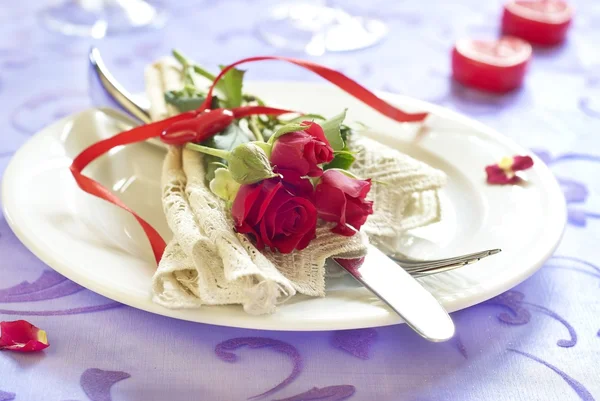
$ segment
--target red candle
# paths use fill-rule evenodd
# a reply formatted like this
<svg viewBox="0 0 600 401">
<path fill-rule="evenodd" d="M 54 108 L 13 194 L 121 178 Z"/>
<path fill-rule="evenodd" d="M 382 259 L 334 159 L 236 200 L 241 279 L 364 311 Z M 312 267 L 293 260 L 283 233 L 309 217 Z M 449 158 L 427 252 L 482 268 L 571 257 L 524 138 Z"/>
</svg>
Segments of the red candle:
<svg viewBox="0 0 600 401">
<path fill-rule="evenodd" d="M 563 42 L 572 19 L 572 9 L 568 4 L 563 1 L 557 0 L 511 0 L 505 4 L 502 20 L 502 31 L 504 35 L 516 36 L 535 44 L 550 46 Z"/>
<path fill-rule="evenodd" d="M 528 62 L 531 58 L 532 48 L 528 43 L 520 39 L 512 37 L 504 37 L 496 41 L 486 41 L 467 39 L 458 40 L 452 52 L 452 68 L 453 78 L 465 85 L 497 93 L 507 92 L 520 86 L 524 78 Z"/>
</svg>

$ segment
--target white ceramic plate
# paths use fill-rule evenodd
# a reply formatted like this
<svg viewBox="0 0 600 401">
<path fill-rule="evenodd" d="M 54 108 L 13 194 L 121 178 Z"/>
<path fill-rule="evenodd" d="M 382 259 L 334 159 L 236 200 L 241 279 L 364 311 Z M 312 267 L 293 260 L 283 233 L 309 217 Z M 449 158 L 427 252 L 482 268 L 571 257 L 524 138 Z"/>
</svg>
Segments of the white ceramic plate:
<svg viewBox="0 0 600 401">
<path fill-rule="evenodd" d="M 561 189 L 548 169 L 537 157 L 533 168 L 525 172 L 527 183 L 521 186 L 490 186 L 485 183 L 484 167 L 506 156 L 528 153 L 509 139 L 478 123 L 449 111 L 417 100 L 389 94 L 380 95 L 407 110 L 429 110 L 436 114 L 428 133 L 417 135 L 413 124 L 396 124 L 332 86 L 302 83 L 250 83 L 246 88 L 272 104 L 327 115 L 337 114 L 344 106 L 349 108 L 348 120 L 365 121 L 372 129 L 372 137 L 446 172 L 450 181 L 442 193 L 444 221 L 406 234 L 404 245 L 406 253 L 415 257 L 436 258 L 500 247 L 504 252 L 459 270 L 421 279 L 422 283 L 451 311 L 462 309 L 490 298 L 514 286 L 535 272 L 552 253 L 559 241 L 566 221 L 566 210 Z M 3 205 L 6 218 L 21 241 L 48 265 L 75 282 L 116 301 L 154 313 L 198 322 L 247 328 L 285 330 L 332 330 L 389 325 L 402 322 L 393 312 L 350 278 L 329 280 L 327 296 L 323 298 L 295 297 L 271 316 L 249 316 L 238 306 L 203 307 L 195 310 L 169 310 L 151 302 L 151 279 L 154 269 L 153 258 L 143 233 L 132 217 L 115 207 L 82 192 L 76 185 L 68 169 L 72 158 L 87 145 L 126 129 L 127 120 L 110 111 L 94 109 L 64 119 L 40 131 L 17 152 L 4 174 Z M 171 237 L 160 206 L 160 173 L 164 151 L 154 145 L 143 143 L 116 149 L 89 167 L 87 173 L 118 193 L 123 200 L 156 227 L 165 238 Z"/>
</svg>

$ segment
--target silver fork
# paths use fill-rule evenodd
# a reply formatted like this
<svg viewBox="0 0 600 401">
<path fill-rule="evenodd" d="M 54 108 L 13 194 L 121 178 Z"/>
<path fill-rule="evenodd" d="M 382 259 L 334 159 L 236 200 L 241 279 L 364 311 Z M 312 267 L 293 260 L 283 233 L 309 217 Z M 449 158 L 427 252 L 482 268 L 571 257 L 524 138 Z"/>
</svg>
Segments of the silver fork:
<svg viewBox="0 0 600 401">
<path fill-rule="evenodd" d="M 111 106 L 143 122 L 150 122 L 149 104 L 128 92 L 111 74 L 104 63 L 98 49 L 91 47 L 89 54 L 89 73 L 90 95 L 94 102 L 100 102 Z M 419 260 L 407 258 L 393 253 L 386 254 L 395 261 L 414 277 L 420 277 L 452 270 L 478 261 L 488 256 L 498 253 L 501 249 L 493 249 L 484 251 L 450 258 L 435 260 Z M 103 91 L 98 94 L 98 90 Z"/>
<path fill-rule="evenodd" d="M 401 266 L 414 277 L 421 277 L 457 269 L 466 265 L 475 263 L 480 260 L 487 257 L 501 252 L 501 249 L 492 249 L 488 250 L 449 258 L 433 260 L 424 260 L 410 259 L 405 257 L 401 257 L 394 253 L 386 255 L 389 257 Z"/>
</svg>

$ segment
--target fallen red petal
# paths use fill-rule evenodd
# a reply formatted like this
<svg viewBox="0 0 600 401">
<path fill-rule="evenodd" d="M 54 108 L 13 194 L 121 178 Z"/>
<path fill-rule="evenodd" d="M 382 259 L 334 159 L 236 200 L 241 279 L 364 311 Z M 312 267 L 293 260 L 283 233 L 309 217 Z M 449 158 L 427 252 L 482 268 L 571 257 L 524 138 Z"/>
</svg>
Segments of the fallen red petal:
<svg viewBox="0 0 600 401">
<path fill-rule="evenodd" d="M 534 163 L 532 158 L 529 156 L 514 156 L 513 159 L 513 164 L 511 169 L 514 171 L 521 171 L 532 167 Z"/>
<path fill-rule="evenodd" d="M 513 184 L 517 183 L 520 180 L 518 176 L 514 175 L 510 176 L 502 169 L 496 164 L 492 165 L 486 167 L 487 179 L 487 183 L 492 184 L 498 184 L 502 185 Z"/>
<path fill-rule="evenodd" d="M 0 322 L 0 350 L 6 350 L 20 352 L 35 352 L 40 351 L 48 347 L 49 345 L 45 331 L 40 329 L 28 322 L 23 320 L 17 320 L 19 321 L 5 322 Z"/>
<path fill-rule="evenodd" d="M 499 185 L 516 184 L 522 180 L 515 172 L 525 170 L 532 167 L 534 163 L 532 158 L 529 156 L 520 156 L 518 155 L 511 158 L 505 158 L 499 163 L 487 166 L 485 170 L 487 175 L 487 183 L 492 184 L 501 184 Z"/>
</svg>

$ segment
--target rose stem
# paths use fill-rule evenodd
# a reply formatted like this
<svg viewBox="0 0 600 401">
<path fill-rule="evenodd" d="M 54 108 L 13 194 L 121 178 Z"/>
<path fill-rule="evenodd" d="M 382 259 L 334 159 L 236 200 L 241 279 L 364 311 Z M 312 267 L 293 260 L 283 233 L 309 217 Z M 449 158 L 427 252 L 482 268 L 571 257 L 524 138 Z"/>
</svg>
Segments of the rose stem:
<svg viewBox="0 0 600 401">
<path fill-rule="evenodd" d="M 192 150 L 202 153 L 207 154 L 223 159 L 228 160 L 231 152 L 220 149 L 212 148 L 192 143 L 187 143 L 185 148 Z"/>
<path fill-rule="evenodd" d="M 249 125 L 257 141 L 259 141 L 264 142 L 264 138 L 257 125 L 257 116 L 251 116 L 249 120 Z"/>
</svg>

